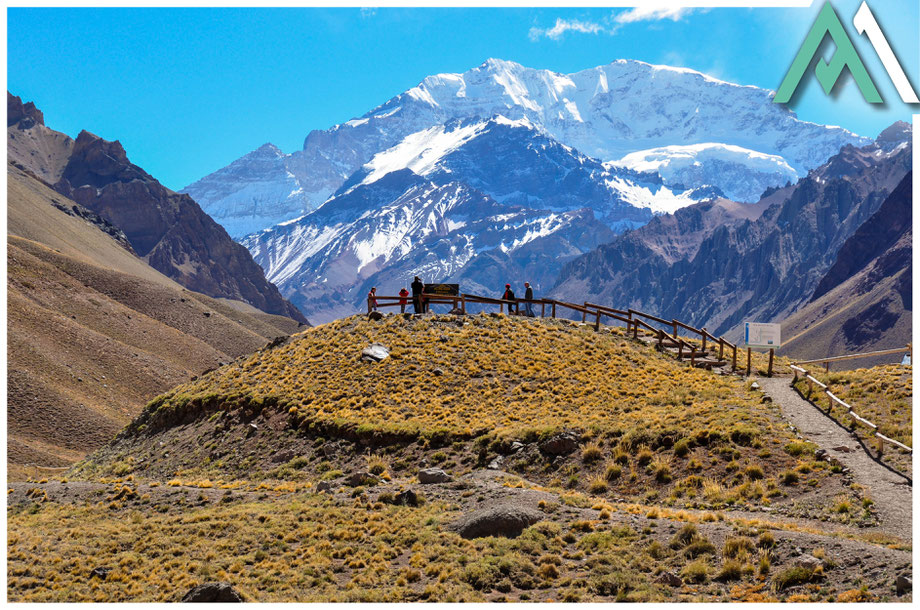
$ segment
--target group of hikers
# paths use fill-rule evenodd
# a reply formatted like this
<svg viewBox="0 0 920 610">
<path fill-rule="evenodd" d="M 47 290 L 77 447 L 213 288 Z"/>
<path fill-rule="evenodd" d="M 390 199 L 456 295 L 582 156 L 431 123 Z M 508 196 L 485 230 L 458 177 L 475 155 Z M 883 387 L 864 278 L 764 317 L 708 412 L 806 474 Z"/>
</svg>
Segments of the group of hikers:
<svg viewBox="0 0 920 610">
<path fill-rule="evenodd" d="M 424 284 L 419 276 L 415 276 L 411 286 L 412 305 L 416 314 L 428 312 L 428 304 L 423 298 Z M 525 293 L 524 298 L 524 316 L 535 317 L 532 307 L 532 300 L 534 299 L 533 290 L 529 282 L 524 282 Z M 401 314 L 405 312 L 410 292 L 403 286 L 398 293 Z M 372 287 L 368 294 L 369 311 L 377 311 L 377 298 L 376 287 Z M 501 299 L 512 302 L 516 300 L 511 284 L 506 284 Z"/>
</svg>

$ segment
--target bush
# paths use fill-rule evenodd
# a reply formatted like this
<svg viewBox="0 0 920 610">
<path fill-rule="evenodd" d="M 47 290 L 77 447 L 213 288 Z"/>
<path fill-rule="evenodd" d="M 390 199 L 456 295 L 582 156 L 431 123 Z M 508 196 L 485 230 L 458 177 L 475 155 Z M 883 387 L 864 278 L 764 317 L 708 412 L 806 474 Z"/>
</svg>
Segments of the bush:
<svg viewBox="0 0 920 610">
<path fill-rule="evenodd" d="M 599 475 L 591 480 L 588 487 L 589 492 L 596 494 L 604 493 L 608 490 L 608 486 L 607 481 L 605 477 Z"/>
<path fill-rule="evenodd" d="M 622 473 L 622 468 L 619 464 L 611 463 L 606 466 L 604 477 L 609 481 L 612 481 L 620 477 Z"/>
<path fill-rule="evenodd" d="M 717 580 L 723 582 L 738 580 L 742 577 L 742 567 L 740 563 L 734 560 L 729 560 L 724 563 L 720 571 L 715 578 Z"/>
<path fill-rule="evenodd" d="M 593 443 L 586 445 L 582 452 L 582 460 L 586 463 L 592 463 L 601 459 L 602 453 L 600 446 L 595 443 Z"/>
<path fill-rule="evenodd" d="M 793 471 L 785 471 L 780 474 L 780 480 L 783 485 L 791 486 L 797 484 L 799 481 L 799 474 Z"/>
<path fill-rule="evenodd" d="M 689 446 L 689 441 L 686 439 L 680 439 L 674 446 L 674 452 L 677 457 L 684 457 L 689 454 L 690 447 Z"/>
<path fill-rule="evenodd" d="M 698 537 L 698 530 L 694 524 L 690 523 L 685 525 L 672 539 L 670 543 L 671 548 L 679 549 L 687 546 Z"/>
<path fill-rule="evenodd" d="M 723 548 L 723 557 L 734 559 L 754 551 L 754 545 L 748 538 L 734 537 L 726 539 Z"/>
<path fill-rule="evenodd" d="M 707 562 L 704 560 L 698 560 L 689 564 L 682 570 L 681 575 L 685 581 L 696 583 L 703 583 L 707 581 L 709 568 Z"/>
<path fill-rule="evenodd" d="M 793 457 L 798 457 L 807 454 L 813 454 L 817 446 L 812 443 L 801 441 L 794 441 L 784 445 L 784 450 Z"/>
<path fill-rule="evenodd" d="M 765 475 L 763 470 L 761 466 L 757 465 L 750 465 L 745 468 L 745 474 L 748 478 L 752 480 L 756 480 L 763 479 Z"/>
<path fill-rule="evenodd" d="M 694 558 L 704 554 L 716 554 L 716 547 L 708 540 L 704 538 L 698 538 L 689 544 L 684 551 L 687 557 Z"/>
<path fill-rule="evenodd" d="M 760 535 L 758 539 L 757 546 L 761 548 L 766 549 L 774 547 L 776 543 L 775 539 L 772 533 L 767 530 Z"/>
<path fill-rule="evenodd" d="M 773 586 L 776 591 L 781 591 L 790 587 L 808 583 L 814 578 L 815 572 L 808 568 L 798 566 L 794 566 L 785 570 L 774 577 L 773 582 Z"/>
</svg>

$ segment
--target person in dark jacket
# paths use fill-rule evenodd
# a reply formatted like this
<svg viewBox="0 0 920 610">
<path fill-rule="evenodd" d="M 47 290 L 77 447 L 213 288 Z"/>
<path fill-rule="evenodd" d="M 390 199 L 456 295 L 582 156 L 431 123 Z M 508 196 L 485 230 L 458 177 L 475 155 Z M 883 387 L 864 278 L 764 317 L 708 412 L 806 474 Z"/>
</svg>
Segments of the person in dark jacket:
<svg viewBox="0 0 920 610">
<path fill-rule="evenodd" d="M 416 314 L 423 313 L 422 292 L 423 294 L 424 285 L 419 277 L 415 276 L 414 280 L 411 285 L 414 310 Z"/>
<path fill-rule="evenodd" d="M 524 298 L 528 301 L 525 304 L 525 315 L 532 317 L 536 317 L 532 309 L 532 303 L 530 302 L 534 297 L 533 290 L 529 282 L 524 282 L 525 290 L 525 294 Z"/>
<path fill-rule="evenodd" d="M 503 294 L 501 298 L 504 300 L 513 301 L 515 300 L 515 296 L 510 284 L 506 284 L 505 288 L 505 292 Z M 509 314 L 513 313 L 512 306 L 511 304 L 508 304 L 508 312 Z"/>
</svg>

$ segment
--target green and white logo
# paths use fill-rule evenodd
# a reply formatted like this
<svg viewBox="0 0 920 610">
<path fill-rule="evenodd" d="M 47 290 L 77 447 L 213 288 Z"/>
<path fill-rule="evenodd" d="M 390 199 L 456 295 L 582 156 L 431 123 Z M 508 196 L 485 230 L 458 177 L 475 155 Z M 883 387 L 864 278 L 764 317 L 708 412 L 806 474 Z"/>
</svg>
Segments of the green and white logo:
<svg viewBox="0 0 920 610">
<path fill-rule="evenodd" d="M 847 32 L 830 2 L 826 2 L 805 39 L 789 70 L 774 97 L 774 103 L 788 103 L 816 54 L 825 36 L 829 35 L 836 46 L 836 50 L 830 62 L 818 58 L 815 68 L 815 76 L 828 95 L 840 77 L 844 68 L 848 68 L 866 101 L 872 103 L 883 103 L 882 98 Z M 920 103 L 905 73 L 866 2 L 862 2 L 852 22 L 859 34 L 865 34 L 878 55 L 904 103 Z"/>
</svg>

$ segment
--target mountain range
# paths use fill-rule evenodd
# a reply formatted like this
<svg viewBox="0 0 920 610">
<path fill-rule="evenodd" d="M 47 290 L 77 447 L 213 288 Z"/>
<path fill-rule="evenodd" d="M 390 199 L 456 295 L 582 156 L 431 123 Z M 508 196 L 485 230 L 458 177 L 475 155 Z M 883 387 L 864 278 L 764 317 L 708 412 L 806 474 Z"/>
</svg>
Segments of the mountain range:
<svg viewBox="0 0 920 610">
<path fill-rule="evenodd" d="M 123 232 L 133 251 L 161 273 L 190 289 L 213 297 L 239 300 L 267 313 L 289 316 L 301 322 L 307 321 L 299 311 L 282 297 L 277 288 L 266 280 L 262 270 L 243 247 L 233 241 L 222 227 L 211 219 L 189 196 L 171 191 L 129 160 L 119 141 L 110 142 L 83 130 L 75 140 L 44 125 L 43 116 L 32 103 L 24 104 L 19 98 L 8 93 L 8 156 L 11 161 L 51 185 L 56 191 L 106 220 Z"/>
<path fill-rule="evenodd" d="M 624 60 L 567 75 L 525 67 L 510 61 L 491 59 L 462 74 L 436 74 L 365 114 L 325 130 L 311 131 L 300 151 L 285 155 L 270 143 L 183 189 L 236 238 L 297 217 L 324 203 L 355 172 L 376 155 L 413 136 L 458 119 L 486 120 L 497 116 L 528 123 L 551 139 L 604 162 L 636 163 L 639 151 L 650 151 L 644 156 L 660 158 L 663 147 L 702 145 L 701 151 L 673 150 L 674 166 L 662 174 L 677 180 L 675 191 L 713 185 L 729 196 L 752 196 L 745 173 L 754 173 L 758 185 L 779 186 L 820 164 L 846 144 L 866 145 L 869 141 L 843 129 L 800 121 L 784 107 L 772 103 L 772 91 L 728 83 L 688 69 Z M 674 171 L 690 153 L 701 163 L 732 169 L 726 173 Z"/>
<path fill-rule="evenodd" d="M 322 323 L 359 307 L 370 286 L 393 292 L 419 274 L 429 281 L 462 282 L 467 289 L 498 293 L 506 281 L 526 278 L 544 293 L 557 281 L 562 265 L 626 231 L 695 203 L 721 198 L 756 203 L 764 191 L 792 184 L 846 145 L 864 146 L 872 142 L 845 130 L 804 122 L 771 101 L 771 91 L 724 82 L 691 70 L 623 60 L 567 76 L 492 59 L 466 73 L 436 75 L 356 119 L 307 136 L 303 150 L 287 155 L 269 144 L 183 189 L 250 251 L 282 293 L 312 318 Z M 475 223 L 468 214 L 472 200 L 480 202 Z"/>
<path fill-rule="evenodd" d="M 739 339 L 744 321 L 780 321 L 858 272 L 870 261 L 892 243 L 874 241 L 867 254 L 849 240 L 865 242 L 867 238 L 854 238 L 864 227 L 911 170 L 910 127 L 901 122 L 887 129 L 874 143 L 863 147 L 847 146 L 795 184 L 768 193 L 760 202 L 752 205 L 715 201 L 688 207 L 629 232 L 564 266 L 552 294 L 597 302 L 610 302 L 707 327 L 710 332 Z M 898 215 L 896 227 L 909 222 L 909 206 L 889 206 Z M 902 236 L 894 229 L 894 242 Z M 862 344 L 851 341 L 850 348 Z"/>
</svg>

